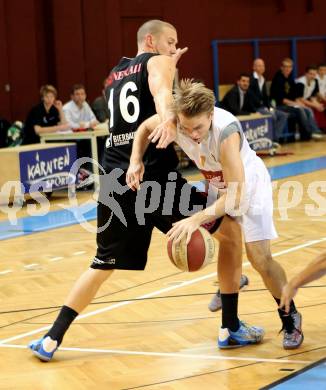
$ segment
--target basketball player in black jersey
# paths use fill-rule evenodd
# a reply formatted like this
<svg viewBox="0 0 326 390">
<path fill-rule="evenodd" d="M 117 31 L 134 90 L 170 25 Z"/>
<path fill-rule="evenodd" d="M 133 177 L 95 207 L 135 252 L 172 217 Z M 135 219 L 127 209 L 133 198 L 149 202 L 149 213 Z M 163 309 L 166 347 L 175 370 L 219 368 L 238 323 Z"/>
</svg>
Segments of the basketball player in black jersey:
<svg viewBox="0 0 326 390">
<path fill-rule="evenodd" d="M 67 329 L 80 312 L 89 304 L 104 281 L 112 274 L 114 269 L 144 270 L 147 260 L 147 253 L 153 228 L 156 227 L 165 233 L 171 228 L 173 222 L 183 217 L 180 213 L 178 201 L 172 204 L 172 215 L 163 215 L 162 210 L 163 198 L 157 210 L 144 215 L 145 223 L 141 225 L 137 218 L 136 201 L 137 193 L 131 190 L 126 190 L 126 172 L 128 168 L 134 134 L 138 127 L 143 121 L 157 112 L 164 123 L 169 122 L 170 116 L 168 108 L 172 101 L 172 86 L 174 78 L 176 62 L 185 50 L 176 49 L 177 41 L 177 33 L 174 27 L 168 23 L 156 20 L 152 20 L 142 25 L 137 34 L 138 48 L 137 56 L 131 59 L 123 57 L 107 78 L 105 92 L 110 112 L 110 134 L 107 140 L 104 155 L 104 167 L 106 174 L 100 177 L 100 190 L 98 208 L 97 252 L 89 269 L 81 275 L 75 284 L 52 327 L 44 337 L 31 343 L 29 347 L 41 360 L 49 361 L 60 344 Z M 187 183 L 175 169 L 178 162 L 173 146 L 158 151 L 152 143 L 148 148 L 144 160 L 146 169 L 144 180 L 155 181 L 162 186 L 162 193 L 166 193 L 168 182 L 176 182 L 175 198 L 179 200 L 182 188 Z M 231 289 L 238 289 L 241 271 L 241 258 L 242 248 L 233 243 L 231 252 L 236 255 L 237 269 Z M 191 204 L 205 206 L 206 200 L 195 189 L 189 188 L 191 195 Z M 229 321 L 229 326 L 238 327 L 236 312 L 232 319 L 225 309 L 225 321 Z M 111 187 L 110 179 L 114 176 L 118 181 L 118 191 Z M 109 206 L 113 202 L 122 212 L 122 217 Z M 253 334 L 251 342 L 259 342 Z M 109 228 L 102 229 L 107 223 Z M 232 254 L 228 260 L 232 262 Z M 237 300 L 237 295 L 233 301 Z"/>
</svg>

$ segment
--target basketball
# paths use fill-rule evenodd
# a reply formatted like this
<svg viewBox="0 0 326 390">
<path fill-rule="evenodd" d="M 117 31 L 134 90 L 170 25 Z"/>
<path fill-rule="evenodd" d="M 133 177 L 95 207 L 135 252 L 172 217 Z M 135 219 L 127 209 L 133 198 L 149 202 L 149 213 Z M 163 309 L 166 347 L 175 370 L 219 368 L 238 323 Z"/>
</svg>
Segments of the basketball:
<svg viewBox="0 0 326 390">
<path fill-rule="evenodd" d="M 169 241 L 167 246 L 169 258 L 174 265 L 181 270 L 191 272 L 197 271 L 203 268 L 213 260 L 215 256 L 215 243 L 213 238 L 207 230 L 201 227 L 192 234 L 190 242 L 186 246 L 186 236 L 179 242 L 175 244 L 173 241 Z"/>
</svg>

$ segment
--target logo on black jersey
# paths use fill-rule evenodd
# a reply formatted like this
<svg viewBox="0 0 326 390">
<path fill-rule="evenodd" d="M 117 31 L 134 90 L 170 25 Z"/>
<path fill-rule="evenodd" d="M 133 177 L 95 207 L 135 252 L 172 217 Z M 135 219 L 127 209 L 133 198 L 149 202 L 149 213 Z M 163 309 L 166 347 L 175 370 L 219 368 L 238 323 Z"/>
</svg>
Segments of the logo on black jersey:
<svg viewBox="0 0 326 390">
<path fill-rule="evenodd" d="M 119 71 L 115 72 L 111 72 L 107 79 L 105 83 L 105 87 L 107 87 L 109 86 L 115 81 L 123 79 L 123 78 L 132 74 L 135 74 L 140 72 L 142 67 L 142 64 L 141 63 L 129 67 L 124 70 Z"/>
<path fill-rule="evenodd" d="M 124 133 L 115 135 L 111 134 L 108 137 L 105 145 L 107 149 L 113 146 L 120 146 L 129 144 L 134 138 L 135 132 L 131 132 L 127 133 Z"/>
</svg>

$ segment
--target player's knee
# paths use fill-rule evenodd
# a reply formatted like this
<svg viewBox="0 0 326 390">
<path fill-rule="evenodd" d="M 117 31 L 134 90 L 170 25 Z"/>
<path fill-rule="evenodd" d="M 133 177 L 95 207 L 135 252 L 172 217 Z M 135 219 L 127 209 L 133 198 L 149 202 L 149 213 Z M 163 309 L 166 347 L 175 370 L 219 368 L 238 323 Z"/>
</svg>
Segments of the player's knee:
<svg viewBox="0 0 326 390">
<path fill-rule="evenodd" d="M 236 226 L 235 229 L 231 229 L 227 231 L 218 231 L 215 236 L 218 240 L 220 244 L 221 245 L 232 248 L 234 250 L 240 250 L 242 253 L 242 247 L 241 230 L 239 233 Z"/>
<path fill-rule="evenodd" d="M 258 272 L 263 276 L 270 277 L 272 274 L 272 259 L 270 256 L 264 255 L 260 255 L 251 258 L 250 261 L 254 269 Z"/>
</svg>

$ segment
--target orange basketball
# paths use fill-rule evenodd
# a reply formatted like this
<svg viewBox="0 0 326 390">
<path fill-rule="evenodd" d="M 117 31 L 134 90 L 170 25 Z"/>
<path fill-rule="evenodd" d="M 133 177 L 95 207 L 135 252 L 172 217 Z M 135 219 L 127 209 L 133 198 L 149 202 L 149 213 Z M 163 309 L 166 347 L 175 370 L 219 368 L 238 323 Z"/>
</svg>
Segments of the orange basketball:
<svg viewBox="0 0 326 390">
<path fill-rule="evenodd" d="M 215 257 L 215 243 L 213 238 L 207 230 L 201 227 L 194 232 L 188 245 L 186 245 L 186 236 L 180 242 L 176 244 L 172 241 L 168 241 L 167 249 L 170 260 L 176 267 L 183 271 L 193 272 L 202 269 L 212 261 Z"/>
</svg>

